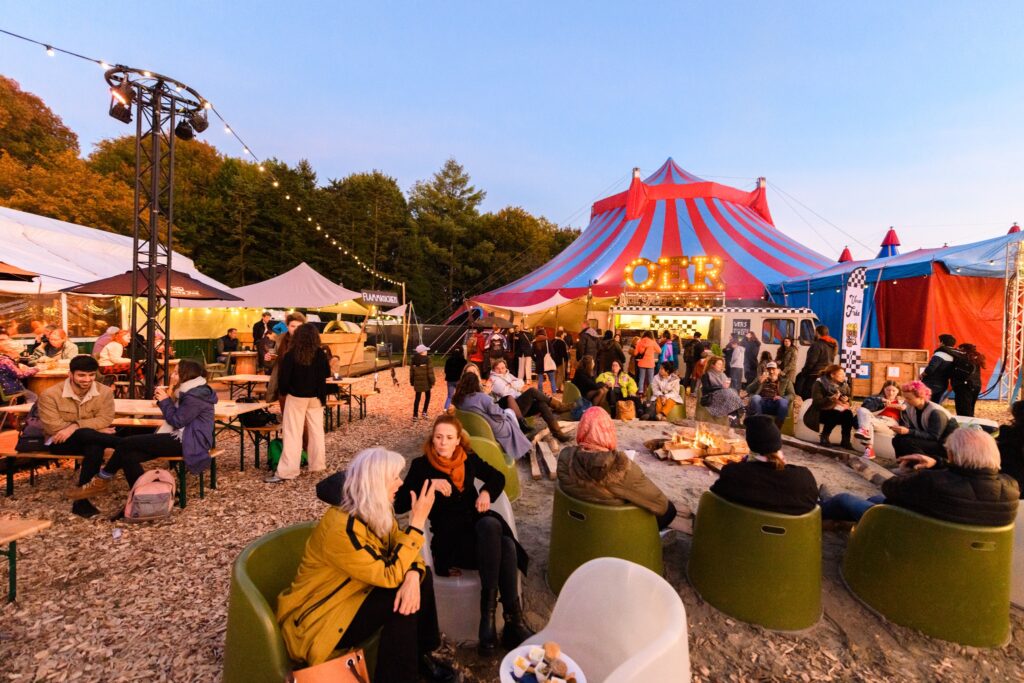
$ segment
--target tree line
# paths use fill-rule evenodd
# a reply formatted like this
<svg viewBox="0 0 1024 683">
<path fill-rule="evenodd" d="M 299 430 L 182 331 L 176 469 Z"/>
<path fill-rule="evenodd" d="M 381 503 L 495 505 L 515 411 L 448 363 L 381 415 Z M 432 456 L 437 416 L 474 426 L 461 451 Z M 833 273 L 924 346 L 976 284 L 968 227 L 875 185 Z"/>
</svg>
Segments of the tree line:
<svg viewBox="0 0 1024 683">
<path fill-rule="evenodd" d="M 376 169 L 322 182 L 306 159 L 292 165 L 274 158 L 263 163 L 280 184 L 276 189 L 255 163 L 224 155 L 206 141 L 176 141 L 173 238 L 175 250 L 192 258 L 202 272 L 230 286 L 250 284 L 273 277 L 305 261 L 327 277 L 351 289 L 390 288 L 327 243 L 306 216 L 311 214 L 331 237 L 380 273 L 407 283 L 407 297 L 414 302 L 421 319 L 437 320 L 462 302 L 464 297 L 499 287 L 546 263 L 578 236 L 579 230 L 563 228 L 516 205 L 483 214 L 480 207 L 486 195 L 458 162 L 450 158 L 431 178 L 415 182 L 406 194 L 394 178 Z M 83 158 L 77 136 L 37 95 L 23 91 L 15 81 L 0 75 L 0 205 L 121 234 L 132 234 L 135 139 L 129 135 L 103 140 Z M 297 213 L 282 196 L 297 197 L 307 214 Z"/>
</svg>

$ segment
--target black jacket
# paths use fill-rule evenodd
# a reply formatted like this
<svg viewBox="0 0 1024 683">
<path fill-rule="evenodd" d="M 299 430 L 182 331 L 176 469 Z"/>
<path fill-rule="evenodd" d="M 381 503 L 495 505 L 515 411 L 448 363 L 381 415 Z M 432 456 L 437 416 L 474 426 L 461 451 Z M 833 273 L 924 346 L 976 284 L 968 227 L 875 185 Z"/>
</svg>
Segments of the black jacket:
<svg viewBox="0 0 1024 683">
<path fill-rule="evenodd" d="M 783 470 L 776 470 L 773 464 L 755 460 L 727 464 L 721 471 L 719 479 L 709 488 L 712 492 L 733 503 L 770 512 L 793 515 L 802 515 L 814 509 L 818 503 L 818 487 L 811 471 L 804 467 L 787 464 Z"/>
<path fill-rule="evenodd" d="M 252 331 L 253 337 L 253 344 L 256 344 L 267 334 L 269 325 L 264 323 L 262 319 L 253 325 Z"/>
<path fill-rule="evenodd" d="M 474 508 L 478 493 L 473 480 L 480 480 L 483 484 L 481 490 L 489 492 L 492 503 L 502 493 L 505 483 L 504 475 L 470 451 L 465 462 L 464 491 L 458 491 L 452 483 L 452 496 L 437 495 L 429 516 L 432 536 L 431 545 L 435 571 L 440 575 L 447 575 L 450 568 L 456 566 L 467 569 L 475 569 L 475 524 L 484 514 L 496 516 L 503 521 L 506 536 L 514 537 L 508 524 L 495 512 L 480 513 Z M 406 512 L 411 508 L 410 492 L 415 491 L 418 496 L 426 479 L 443 479 L 451 483 L 450 477 L 432 466 L 426 456 L 420 456 L 412 461 L 402 485 L 395 497 L 394 508 L 397 515 Z M 519 567 L 525 574 L 528 557 L 517 541 Z"/>
<path fill-rule="evenodd" d="M 290 350 L 279 360 L 278 381 L 278 391 L 280 395 L 292 395 L 298 397 L 316 397 L 320 399 L 321 403 L 326 404 L 327 387 L 326 380 L 330 375 L 330 368 L 327 356 L 323 349 L 317 349 L 311 364 L 305 365 L 298 363 L 295 357 L 294 350 Z"/>
<path fill-rule="evenodd" d="M 806 374 L 813 378 L 818 376 L 825 367 L 833 363 L 838 349 L 838 343 L 830 337 L 826 338 L 818 337 L 809 346 L 805 362 L 802 371 Z"/>
<path fill-rule="evenodd" d="M 626 359 L 620 344 L 613 339 L 601 339 L 598 343 L 598 347 L 597 370 L 599 374 L 611 370 L 611 366 L 612 362 L 617 360 L 622 365 Z"/>
<path fill-rule="evenodd" d="M 596 384 L 595 378 L 587 374 L 581 369 L 576 372 L 572 379 L 573 384 L 578 388 L 582 396 L 586 397 L 589 393 L 603 388 Z"/>
<path fill-rule="evenodd" d="M 921 380 L 931 389 L 933 394 L 932 399 L 937 402 L 941 401 L 942 394 L 948 389 L 955 363 L 966 358 L 963 352 L 955 348 L 947 346 L 940 346 L 935 351 L 928 364 L 922 373 Z"/>
<path fill-rule="evenodd" d="M 556 337 L 555 339 L 549 342 L 551 350 L 551 354 L 557 366 L 566 363 L 569 359 L 569 351 L 568 346 L 563 339 Z"/>
<path fill-rule="evenodd" d="M 513 337 L 513 347 L 516 357 L 523 357 L 532 356 L 533 352 L 533 342 L 529 334 L 525 331 L 521 331 Z"/>
<path fill-rule="evenodd" d="M 581 361 L 584 356 L 588 355 L 595 359 L 595 363 L 598 359 L 598 338 L 588 332 L 589 328 L 580 333 L 576 346 L 577 354 L 577 361 Z"/>
<path fill-rule="evenodd" d="M 1012 425 L 1001 425 L 999 431 L 997 442 L 1000 453 L 1001 466 L 999 471 L 1014 478 L 1024 493 L 1024 428 Z"/>
<path fill-rule="evenodd" d="M 465 357 L 459 352 L 449 355 L 445 362 L 444 368 L 445 382 L 458 382 L 467 363 Z"/>
<path fill-rule="evenodd" d="M 908 475 L 891 477 L 882 484 L 882 491 L 888 504 L 896 505 L 930 517 L 954 523 L 984 526 L 1003 526 L 1015 521 L 1020 490 L 1016 481 L 1011 477 L 991 469 L 968 469 L 950 466 L 946 468 L 921 470 Z"/>
<path fill-rule="evenodd" d="M 757 376 L 757 371 L 761 346 L 761 342 L 757 340 L 745 339 L 741 342 L 745 349 L 744 361 L 746 377 L 751 378 Z"/>
</svg>

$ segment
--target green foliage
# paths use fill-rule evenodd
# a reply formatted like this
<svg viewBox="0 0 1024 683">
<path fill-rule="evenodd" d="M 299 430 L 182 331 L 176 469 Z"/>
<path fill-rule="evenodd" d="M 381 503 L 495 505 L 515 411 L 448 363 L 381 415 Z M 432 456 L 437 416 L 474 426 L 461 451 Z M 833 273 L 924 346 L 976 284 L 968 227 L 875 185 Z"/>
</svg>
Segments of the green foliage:
<svg viewBox="0 0 1024 683">
<path fill-rule="evenodd" d="M 406 283 L 406 292 L 422 319 L 440 320 L 468 296 L 499 287 L 541 266 L 579 236 L 517 206 L 481 215 L 480 206 L 487 193 L 474 187 L 467 171 L 451 158 L 430 179 L 415 183 L 406 198 L 395 179 L 378 170 L 353 174 L 321 185 L 313 168 L 303 159 L 294 167 L 273 158 L 264 162 L 265 173 L 248 161 L 224 156 L 206 141 L 178 141 L 175 148 L 173 239 L 176 250 L 192 258 L 201 271 L 233 287 L 271 278 L 305 261 L 327 277 L 353 289 L 394 289 L 356 264 L 353 254 L 380 273 Z M 85 161 L 78 156 L 77 137 L 36 96 L 20 91 L 14 82 L 0 77 L 0 203 L 11 207 L 128 235 L 132 227 L 135 139 L 127 136 L 101 141 Z M 280 185 L 272 187 L 271 175 Z"/>
</svg>

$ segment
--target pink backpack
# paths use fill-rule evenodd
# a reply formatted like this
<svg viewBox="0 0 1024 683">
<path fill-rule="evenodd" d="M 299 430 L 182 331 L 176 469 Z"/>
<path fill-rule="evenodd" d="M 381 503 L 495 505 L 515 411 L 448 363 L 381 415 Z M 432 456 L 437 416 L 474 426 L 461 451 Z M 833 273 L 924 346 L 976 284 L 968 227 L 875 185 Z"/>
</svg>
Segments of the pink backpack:
<svg viewBox="0 0 1024 683">
<path fill-rule="evenodd" d="M 176 481 L 172 473 L 164 469 L 157 468 L 146 471 L 137 480 L 130 491 L 124 512 L 126 522 L 139 522 L 156 520 L 170 516 L 173 509 L 176 492 Z"/>
</svg>

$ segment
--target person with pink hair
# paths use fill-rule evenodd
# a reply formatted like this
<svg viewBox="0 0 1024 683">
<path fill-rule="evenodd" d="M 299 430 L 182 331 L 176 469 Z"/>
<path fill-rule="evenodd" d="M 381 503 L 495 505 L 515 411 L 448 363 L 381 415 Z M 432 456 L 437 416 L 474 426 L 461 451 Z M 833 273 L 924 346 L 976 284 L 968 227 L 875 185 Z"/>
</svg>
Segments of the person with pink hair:
<svg viewBox="0 0 1024 683">
<path fill-rule="evenodd" d="M 593 406 L 584 412 L 578 425 L 576 435 L 577 444 L 563 449 L 558 457 L 557 478 L 562 491 L 573 498 L 598 505 L 620 505 L 631 504 L 644 509 L 656 516 L 659 529 L 665 529 L 677 515 L 676 507 L 655 484 L 646 477 L 641 468 L 617 448 L 617 438 L 613 422 L 605 410 Z"/>
<path fill-rule="evenodd" d="M 915 380 L 901 385 L 901 391 L 906 403 L 906 407 L 898 425 L 891 428 L 897 434 L 893 439 L 893 447 L 897 457 L 915 454 L 928 455 L 942 462 L 946 457 L 945 440 L 957 426 L 956 422 L 951 420 L 950 414 L 940 405 L 930 400 L 933 392 L 923 381 Z"/>
</svg>

